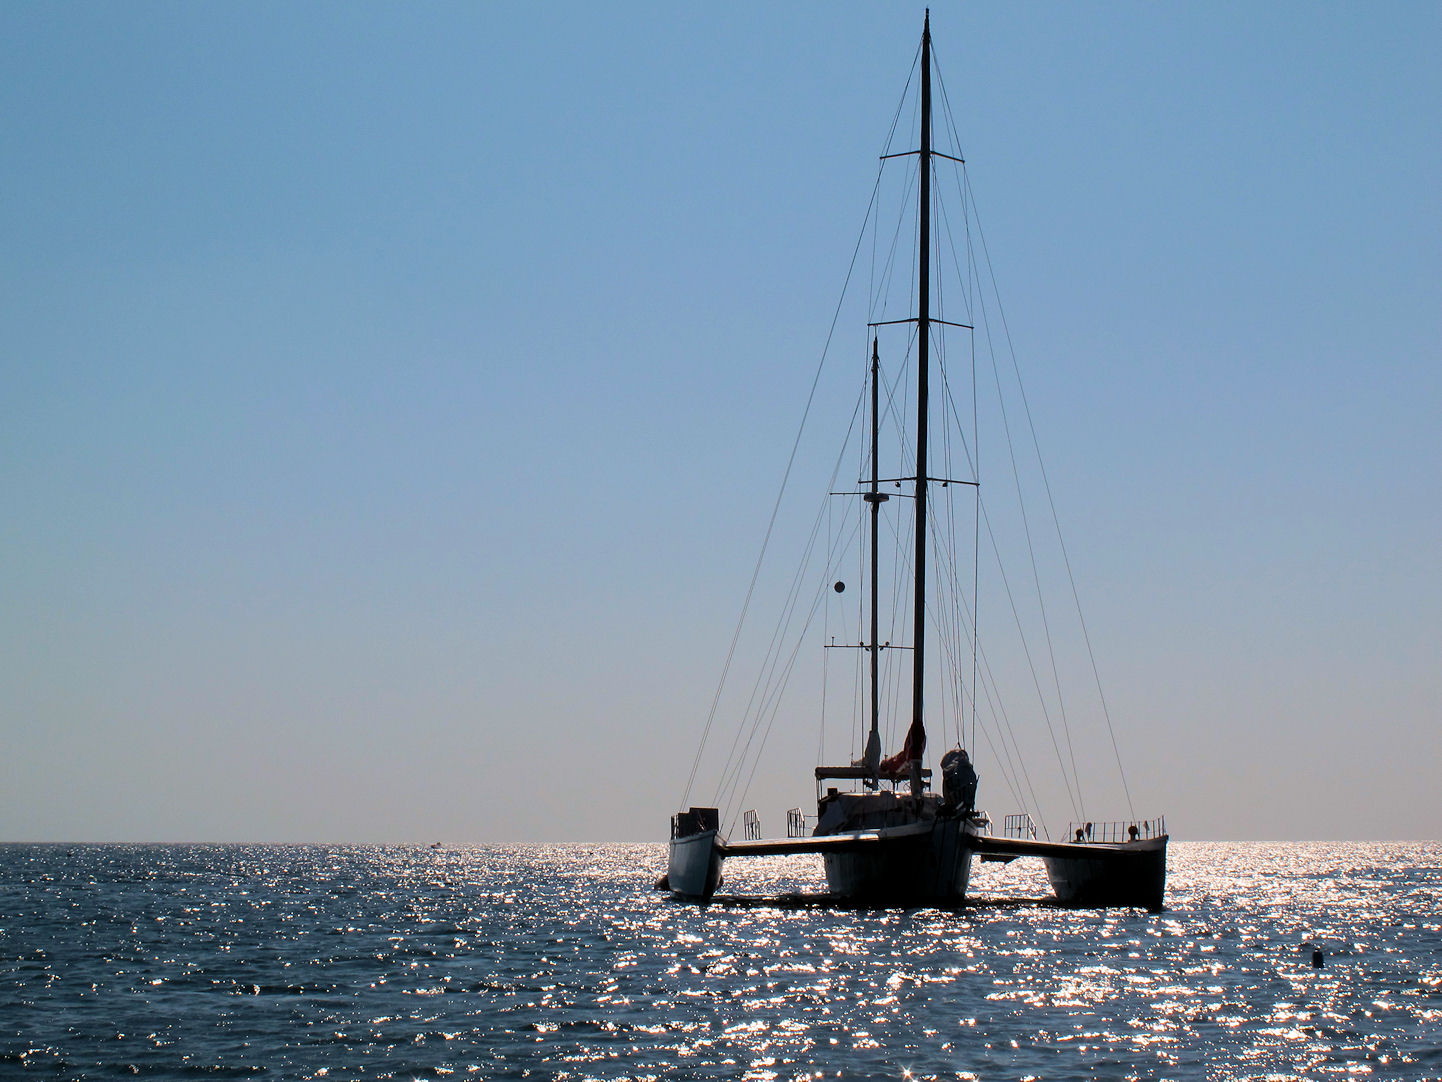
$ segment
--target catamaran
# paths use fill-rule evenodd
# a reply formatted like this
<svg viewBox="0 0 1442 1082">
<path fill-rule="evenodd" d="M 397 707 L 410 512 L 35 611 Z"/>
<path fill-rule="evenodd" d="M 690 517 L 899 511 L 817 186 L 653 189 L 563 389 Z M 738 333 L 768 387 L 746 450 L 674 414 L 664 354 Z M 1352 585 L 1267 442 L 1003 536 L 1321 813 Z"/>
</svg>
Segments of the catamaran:
<svg viewBox="0 0 1442 1082">
<path fill-rule="evenodd" d="M 932 346 L 947 331 L 975 337 L 974 321 L 948 321 L 933 303 L 933 254 L 941 248 L 933 226 L 951 227 L 932 196 L 936 162 L 964 163 L 933 146 L 933 57 L 928 11 L 919 50 L 919 139 L 916 149 L 883 155 L 883 163 L 909 160 L 915 165 L 914 309 L 898 319 L 877 311 L 869 321 L 869 439 L 864 455 L 866 470 L 855 491 L 827 495 L 857 497 L 862 505 L 866 591 L 859 642 L 844 645 L 864 654 L 864 736 L 858 756 L 813 771 L 818 800 L 812 828 L 798 808 L 792 812 L 787 838 L 761 839 L 748 812 L 747 837 L 731 841 L 723 831 L 719 807 L 691 805 L 672 816 L 668 871 L 659 884 L 682 898 L 710 899 L 721 884 L 724 861 L 745 857 L 808 853 L 822 857 L 829 894 L 843 900 L 876 905 L 960 905 L 968 895 L 974 858 L 1005 862 L 1021 857 L 1041 857 L 1058 900 L 1076 905 L 1162 907 L 1168 836 L 1163 818 L 1072 825 L 1061 840 L 1038 839 L 1029 815 L 1010 816 L 1001 835 L 976 803 L 978 776 L 970 754 L 961 744 L 969 702 L 973 747 L 981 698 L 990 698 L 976 632 L 976 565 L 984 525 L 976 457 L 958 471 L 944 453 L 931 461 L 934 412 L 946 422 L 961 422 L 944 370 L 940 409 L 934 401 Z M 934 501 L 967 491 L 976 509 L 971 548 L 972 603 L 938 601 L 927 576 L 965 584 L 954 519 L 932 515 Z M 939 757 L 940 789 L 927 763 L 929 690 L 935 680 L 933 654 L 952 663 L 942 697 L 959 704 L 956 742 Z M 882 477 L 882 419 L 900 419 L 898 400 L 912 396 L 909 432 L 895 440 L 911 457 L 898 476 Z M 882 369 L 880 335 L 899 332 L 906 336 L 907 394 Z M 899 751 L 883 756 L 883 720 L 899 717 L 907 723 Z M 894 497 L 910 501 L 909 539 L 894 520 L 883 523 L 884 506 Z M 880 581 L 883 562 L 905 573 L 884 602 Z M 889 629 L 910 625 L 907 640 L 893 644 L 882 627 L 883 607 L 890 607 Z M 970 645 L 970 674 L 961 661 L 957 638 Z M 910 655 L 908 666 L 882 668 L 897 654 Z M 883 535 L 897 542 L 898 553 L 883 556 Z M 928 640 L 933 627 L 950 643 L 935 648 Z M 909 695 L 901 690 L 909 666 Z M 759 713 L 751 736 L 761 730 Z"/>
</svg>

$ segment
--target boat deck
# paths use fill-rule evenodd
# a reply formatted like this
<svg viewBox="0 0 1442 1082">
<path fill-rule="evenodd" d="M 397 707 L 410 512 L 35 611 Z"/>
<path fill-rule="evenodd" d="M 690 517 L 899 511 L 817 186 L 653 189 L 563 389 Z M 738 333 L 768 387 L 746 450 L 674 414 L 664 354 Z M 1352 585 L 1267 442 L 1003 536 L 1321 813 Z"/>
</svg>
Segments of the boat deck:
<svg viewBox="0 0 1442 1082">
<path fill-rule="evenodd" d="M 1083 842 L 1058 842 L 1000 837 L 989 835 L 967 835 L 967 847 L 981 856 L 1009 859 L 1027 856 L 1072 859 L 1104 860 L 1136 854 L 1139 843 Z M 863 850 L 884 840 L 880 830 L 864 830 L 830 835 L 723 842 L 717 842 L 717 849 L 723 857 L 772 856 Z M 914 832 L 905 827 L 885 828 L 885 838 L 893 839 L 909 832 L 921 833 L 930 828 L 928 824 L 919 824 Z"/>
<path fill-rule="evenodd" d="M 1156 911 L 1163 907 L 1167 835 L 1127 841 L 1052 841 L 966 833 L 960 847 L 986 861 L 1005 862 L 1024 857 L 1040 858 L 1045 864 L 1059 905 L 1140 906 Z M 836 855 L 887 851 L 888 844 L 911 836 L 930 834 L 935 823 L 928 822 L 826 835 L 726 842 L 715 836 L 709 852 L 718 873 L 723 858 L 783 856 L 806 854 Z M 854 904 L 832 895 L 759 899 L 757 904 L 826 905 Z M 869 901 L 855 898 L 854 903 L 866 907 Z"/>
<path fill-rule="evenodd" d="M 879 829 L 846 832 L 828 835 L 751 840 L 731 842 L 717 842 L 717 848 L 724 857 L 793 855 L 798 854 L 848 852 L 864 850 L 891 839 L 930 832 L 931 825 L 928 821 L 914 825 L 884 828 L 884 833 Z"/>
</svg>

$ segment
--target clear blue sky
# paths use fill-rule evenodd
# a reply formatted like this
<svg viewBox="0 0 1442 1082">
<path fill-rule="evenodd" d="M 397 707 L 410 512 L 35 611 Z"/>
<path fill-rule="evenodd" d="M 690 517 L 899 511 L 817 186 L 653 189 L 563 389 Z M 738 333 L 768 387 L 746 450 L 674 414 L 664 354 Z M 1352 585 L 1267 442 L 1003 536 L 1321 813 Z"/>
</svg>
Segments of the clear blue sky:
<svg viewBox="0 0 1442 1082">
<path fill-rule="evenodd" d="M 680 791 L 873 178 L 875 158 L 917 45 L 920 5 L 56 4 L 0 5 L 0 840 L 658 840 Z M 1442 8 L 1435 4 L 1001 4 L 933 5 L 933 30 L 1069 539 L 1139 811 L 1161 809 L 1184 838 L 1438 837 L 1442 816 L 1442 97 Z M 808 746 L 779 742 L 773 801 L 778 809 L 810 798 Z"/>
</svg>

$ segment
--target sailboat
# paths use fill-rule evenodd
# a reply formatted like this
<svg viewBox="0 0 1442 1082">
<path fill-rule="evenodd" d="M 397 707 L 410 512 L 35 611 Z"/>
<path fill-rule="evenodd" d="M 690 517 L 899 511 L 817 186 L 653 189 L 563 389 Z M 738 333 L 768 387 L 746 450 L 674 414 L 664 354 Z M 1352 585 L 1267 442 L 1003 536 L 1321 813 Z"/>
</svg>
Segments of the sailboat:
<svg viewBox="0 0 1442 1082">
<path fill-rule="evenodd" d="M 977 489 L 979 480 L 938 474 L 928 462 L 933 332 L 947 326 L 975 333 L 971 325 L 946 321 L 932 311 L 933 160 L 953 157 L 933 148 L 932 45 L 928 10 L 920 44 L 919 148 L 882 158 L 916 157 L 918 180 L 915 309 L 904 318 L 870 321 L 869 473 L 854 494 L 865 504 L 868 580 L 866 637 L 854 646 L 867 656 L 867 729 L 861 756 L 841 764 L 816 766 L 817 808 L 811 832 L 795 829 L 808 818 L 796 810 L 787 838 L 725 837 L 718 807 L 690 806 L 672 815 L 667 873 L 657 884 L 684 898 L 709 900 L 721 884 L 724 861 L 737 858 L 807 853 L 822 857 L 829 894 L 838 899 L 879 906 L 958 905 L 967 899 L 974 859 L 1009 861 L 1021 857 L 1043 858 L 1057 899 L 1069 904 L 1162 907 L 1167 838 L 1163 818 L 1115 823 L 1098 832 L 1090 821 L 1054 841 L 1038 840 L 1029 824 L 994 835 L 990 817 L 976 806 L 978 776 L 968 752 L 958 743 L 941 756 L 939 792 L 927 762 L 928 644 L 928 574 L 933 532 L 928 521 L 929 502 L 936 489 L 956 485 Z M 901 477 L 881 478 L 880 419 L 883 413 L 879 328 L 901 326 L 914 333 L 915 358 L 912 460 Z M 882 507 L 892 496 L 882 485 L 904 490 L 914 509 L 908 549 L 900 561 L 909 572 L 910 639 L 904 645 L 882 640 L 880 583 Z M 893 706 L 907 724 L 901 748 L 883 757 L 881 658 L 888 649 L 910 651 L 910 702 Z M 976 681 L 972 681 L 973 738 L 975 734 Z"/>
</svg>

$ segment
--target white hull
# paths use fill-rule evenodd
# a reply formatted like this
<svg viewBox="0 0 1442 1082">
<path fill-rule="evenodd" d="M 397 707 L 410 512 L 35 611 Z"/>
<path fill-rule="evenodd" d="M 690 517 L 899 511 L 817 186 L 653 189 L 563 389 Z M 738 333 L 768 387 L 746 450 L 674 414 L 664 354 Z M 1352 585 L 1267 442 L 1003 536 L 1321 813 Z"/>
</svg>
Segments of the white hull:
<svg viewBox="0 0 1442 1082">
<path fill-rule="evenodd" d="M 853 851 L 827 852 L 824 857 L 829 892 L 842 898 L 885 905 L 955 905 L 963 902 L 968 889 L 973 852 L 966 838 L 979 832 L 972 820 L 961 818 L 936 818 L 917 823 L 865 832 L 878 837 L 877 844 Z"/>
<path fill-rule="evenodd" d="M 667 885 L 674 894 L 691 898 L 709 898 L 720 884 L 722 856 L 717 844 L 718 830 L 712 829 L 677 838 L 672 838 L 670 842 Z"/>
</svg>

